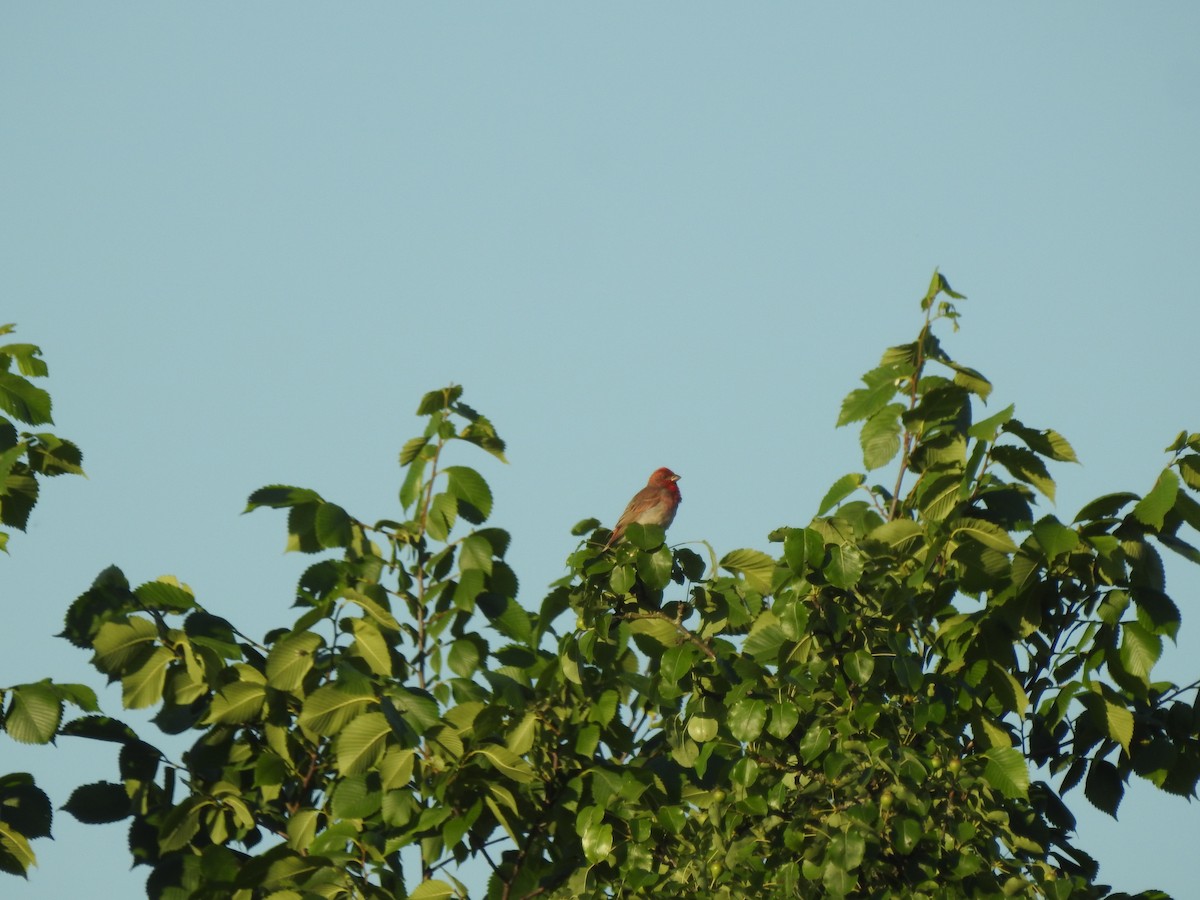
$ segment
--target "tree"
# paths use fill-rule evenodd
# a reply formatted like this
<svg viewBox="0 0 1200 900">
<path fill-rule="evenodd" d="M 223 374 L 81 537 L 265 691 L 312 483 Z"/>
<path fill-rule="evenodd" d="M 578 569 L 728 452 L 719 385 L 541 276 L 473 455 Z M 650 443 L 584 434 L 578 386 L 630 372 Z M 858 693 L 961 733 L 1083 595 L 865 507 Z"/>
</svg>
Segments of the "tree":
<svg viewBox="0 0 1200 900">
<path fill-rule="evenodd" d="M 246 507 L 287 510 L 288 548 L 318 557 L 298 581 L 296 620 L 254 641 L 169 576 L 134 587 L 113 567 L 71 605 L 64 634 L 110 679 L 120 679 L 126 708 L 151 708 L 164 735 L 191 735 L 191 746 L 176 760 L 115 718 L 91 714 L 58 724 L 70 688 L 48 687 L 27 715 L 44 726 L 13 737 L 46 740 L 60 732 L 118 745 L 118 780 L 78 787 L 65 807 L 84 822 L 129 820 L 130 848 L 154 898 L 466 897 L 455 866 L 474 858 L 491 866 L 487 898 L 623 896 L 1108 896 L 1093 861 L 1071 843 L 1074 818 L 1063 797 L 1082 783 L 1087 800 L 1113 815 L 1132 776 L 1190 798 L 1200 777 L 1198 683 L 1181 687 L 1152 677 L 1165 638 L 1177 638 L 1180 612 L 1164 589 L 1160 545 L 1200 563 L 1180 529 L 1200 527 L 1200 434 L 1179 434 L 1162 474 L 1147 494 L 1112 493 L 1087 504 L 1070 524 L 1036 510 L 1037 496 L 1055 496 L 1047 462 L 1075 462 L 1073 447 L 1056 431 L 1024 425 L 1010 408 L 977 419 L 991 383 L 944 352 L 933 327 L 958 322 L 957 293 L 935 272 L 916 340 L 890 349 L 843 403 L 838 425 L 860 423 L 864 470 L 837 479 L 809 524 L 772 531 L 773 553 L 743 548 L 722 555 L 667 545 L 662 528 L 634 525 L 613 549 L 597 520 L 580 522 L 568 572 L 533 612 L 517 602 L 517 578 L 505 561 L 509 534 L 491 525 L 492 493 L 478 471 L 457 461 L 461 447 L 505 457 L 493 423 L 464 403 L 459 386 L 427 393 L 417 410 L 427 424 L 401 451 L 400 518 L 368 522 L 305 488 L 275 485 L 253 492 Z M 44 828 L 2 813 L 8 832 L 35 838 L 49 831 Z M 33 858 L 8 852 L 7 869 L 23 870 Z"/>
<path fill-rule="evenodd" d="M 82 453 L 76 445 L 49 432 L 19 432 L 16 423 L 32 426 L 53 424 L 50 395 L 29 379 L 46 377 L 49 371 L 38 346 L 13 342 L 0 347 L 0 527 L 0 550 L 8 552 L 9 527 L 24 531 L 40 492 L 39 478 L 69 474 L 82 475 Z M 98 709 L 95 693 L 84 685 L 55 684 L 45 680 L 0 689 L 1 724 L 12 739 L 27 743 L 45 743 L 53 739 L 61 722 L 65 702 L 91 712 Z M 22 875 L 36 860 L 28 839 L 49 836 L 52 813 L 49 799 L 28 774 L 20 773 L 0 776 L 0 871 Z M 0 336 L 12 334 L 16 326 L 0 325 Z"/>
</svg>

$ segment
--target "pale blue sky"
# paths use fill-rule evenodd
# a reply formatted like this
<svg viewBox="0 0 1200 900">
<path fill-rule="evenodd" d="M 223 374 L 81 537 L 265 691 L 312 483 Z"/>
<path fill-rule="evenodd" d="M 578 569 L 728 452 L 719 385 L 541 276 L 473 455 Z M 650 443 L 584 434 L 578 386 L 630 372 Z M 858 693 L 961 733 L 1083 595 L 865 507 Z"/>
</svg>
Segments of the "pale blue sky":
<svg viewBox="0 0 1200 900">
<path fill-rule="evenodd" d="M 535 606 L 573 545 L 569 526 L 590 514 L 611 521 L 655 466 L 681 472 L 684 501 L 671 538 L 764 548 L 772 527 L 807 522 L 831 481 L 860 465 L 855 433 L 832 428 L 841 399 L 887 345 L 911 340 L 919 326 L 916 304 L 936 264 L 965 294 L 963 331 L 942 337 L 950 353 L 993 379 L 996 410 L 1014 400 L 1024 422 L 1066 433 L 1085 465 L 1057 469 L 1061 517 L 1104 491 L 1149 488 L 1178 429 L 1200 429 L 1195 395 L 1196 267 L 1200 249 L 1200 7 L 1193 4 L 934 5 L 628 4 L 264 4 L 5 4 L 0 12 L 0 317 L 47 351 L 58 431 L 84 447 L 89 480 L 50 482 L 31 524 L 0 563 L 0 601 L 10 625 L 0 637 L 0 685 L 48 677 L 100 684 L 84 656 L 56 638 L 66 605 L 112 562 L 137 583 L 169 572 L 192 584 L 205 605 L 255 634 L 289 620 L 290 590 L 307 559 L 282 555 L 284 517 L 267 512 L 238 516 L 251 489 L 274 481 L 311 486 L 366 519 L 394 515 L 398 446 L 420 426 L 411 414 L 422 392 L 456 380 L 509 440 L 511 466 L 464 455 L 491 480 L 527 605 Z M 1083 847 L 1101 859 L 1103 878 L 1122 888 L 1194 891 L 1195 806 L 1135 790 L 1115 826 L 1072 792 Z M 147 870 L 129 872 L 122 826 L 84 827 L 60 813 L 29 883 L 6 878 L 0 892 L 17 900 L 136 897 Z M 72 784 L 116 776 L 114 752 L 64 739 L 58 751 L 0 741 L 0 771 L 32 770 L 61 806 Z M 1184 613 L 1183 647 L 1197 646 L 1196 576 L 1176 564 L 1172 584 Z M 1182 651 L 1166 662 L 1176 680 L 1197 675 Z"/>
</svg>

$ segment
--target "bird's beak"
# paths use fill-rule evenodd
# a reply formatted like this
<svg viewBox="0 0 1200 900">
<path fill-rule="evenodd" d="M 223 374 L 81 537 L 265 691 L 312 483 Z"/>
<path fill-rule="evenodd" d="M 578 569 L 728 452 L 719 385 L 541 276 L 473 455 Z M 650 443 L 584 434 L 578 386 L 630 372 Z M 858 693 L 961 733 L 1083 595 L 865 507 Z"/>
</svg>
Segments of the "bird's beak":
<svg viewBox="0 0 1200 900">
<path fill-rule="evenodd" d="M 680 480 L 681 476 L 677 474 L 672 474 L 670 481 L 676 482 Z"/>
</svg>

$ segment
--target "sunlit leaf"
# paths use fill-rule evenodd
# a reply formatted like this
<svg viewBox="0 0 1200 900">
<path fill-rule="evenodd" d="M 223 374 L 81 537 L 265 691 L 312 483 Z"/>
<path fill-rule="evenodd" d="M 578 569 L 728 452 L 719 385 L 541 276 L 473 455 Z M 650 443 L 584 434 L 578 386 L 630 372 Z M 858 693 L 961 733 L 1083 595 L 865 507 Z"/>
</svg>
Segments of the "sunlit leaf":
<svg viewBox="0 0 1200 900">
<path fill-rule="evenodd" d="M 841 477 L 833 484 L 820 503 L 817 514 L 822 516 L 860 487 L 865 480 L 865 475 L 857 473 L 851 473 Z"/>
<path fill-rule="evenodd" d="M 776 562 L 763 552 L 751 549 L 741 549 L 729 552 L 720 560 L 720 566 L 736 574 L 740 574 L 744 577 L 749 588 L 762 593 L 770 592 Z"/>
<path fill-rule="evenodd" d="M 1015 553 L 1018 549 L 1008 532 L 999 526 L 985 520 L 969 518 L 961 518 L 955 522 L 952 534 L 959 540 L 966 538 L 974 541 L 984 546 L 1002 553 Z"/>
<path fill-rule="evenodd" d="M 1174 505 L 1180 485 L 1178 475 L 1169 468 L 1162 471 L 1151 491 L 1134 506 L 1132 513 L 1140 522 L 1157 529 L 1162 529 L 1165 516 Z"/>
<path fill-rule="evenodd" d="M 988 760 L 983 775 L 984 780 L 993 788 L 1007 797 L 1014 799 L 1025 797 L 1030 786 L 1028 765 L 1024 756 L 1019 750 L 1011 747 L 994 747 L 985 754 Z"/>
</svg>

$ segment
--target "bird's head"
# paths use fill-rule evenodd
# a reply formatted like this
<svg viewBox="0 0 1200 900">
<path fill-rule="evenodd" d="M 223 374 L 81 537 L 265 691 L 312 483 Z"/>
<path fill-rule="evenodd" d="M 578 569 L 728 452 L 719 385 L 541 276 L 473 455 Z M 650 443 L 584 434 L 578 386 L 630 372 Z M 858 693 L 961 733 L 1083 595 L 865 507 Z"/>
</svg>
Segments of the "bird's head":
<svg viewBox="0 0 1200 900">
<path fill-rule="evenodd" d="M 680 480 L 680 476 L 668 468 L 662 466 L 652 474 L 649 480 L 650 485 L 666 486 L 674 483 Z"/>
</svg>

